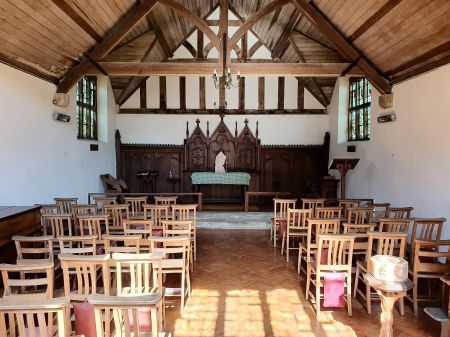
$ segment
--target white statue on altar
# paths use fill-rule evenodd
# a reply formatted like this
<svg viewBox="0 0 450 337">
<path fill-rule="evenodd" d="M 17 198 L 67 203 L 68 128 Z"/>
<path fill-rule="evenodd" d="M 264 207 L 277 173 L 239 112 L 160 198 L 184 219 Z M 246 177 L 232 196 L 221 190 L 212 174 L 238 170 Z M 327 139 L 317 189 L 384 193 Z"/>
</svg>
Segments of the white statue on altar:
<svg viewBox="0 0 450 337">
<path fill-rule="evenodd" d="M 227 158 L 225 154 L 221 151 L 217 154 L 217 155 L 215 159 L 215 173 L 226 173 L 225 169 L 225 165 Z"/>
</svg>

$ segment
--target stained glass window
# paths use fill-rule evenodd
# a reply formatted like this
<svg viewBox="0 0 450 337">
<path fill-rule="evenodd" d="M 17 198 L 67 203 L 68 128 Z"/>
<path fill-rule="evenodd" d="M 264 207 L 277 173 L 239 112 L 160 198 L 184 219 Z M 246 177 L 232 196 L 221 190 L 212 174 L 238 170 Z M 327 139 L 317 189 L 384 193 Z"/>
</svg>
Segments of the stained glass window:
<svg viewBox="0 0 450 337">
<path fill-rule="evenodd" d="M 369 140 L 370 138 L 370 126 L 371 118 L 370 114 L 371 96 L 372 87 L 370 82 L 365 78 L 352 78 L 350 81 L 348 119 L 348 141 Z"/>
<path fill-rule="evenodd" d="M 83 77 L 77 84 L 76 96 L 77 106 L 77 139 L 84 139 L 97 140 L 97 94 L 96 77 Z"/>
</svg>

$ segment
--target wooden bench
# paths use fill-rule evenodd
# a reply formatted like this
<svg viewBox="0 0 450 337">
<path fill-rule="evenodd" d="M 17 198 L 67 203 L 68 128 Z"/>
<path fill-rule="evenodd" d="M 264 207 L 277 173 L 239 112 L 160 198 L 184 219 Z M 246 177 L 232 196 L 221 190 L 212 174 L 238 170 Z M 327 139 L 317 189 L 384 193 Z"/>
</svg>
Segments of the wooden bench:
<svg viewBox="0 0 450 337">
<path fill-rule="evenodd" d="M 245 208 L 245 212 L 248 212 L 249 210 L 249 202 L 250 196 L 270 196 L 276 198 L 277 198 L 281 196 L 287 197 L 292 195 L 291 194 L 290 192 L 276 192 L 258 191 L 246 191 L 245 194 L 245 205 L 244 203 Z"/>
</svg>

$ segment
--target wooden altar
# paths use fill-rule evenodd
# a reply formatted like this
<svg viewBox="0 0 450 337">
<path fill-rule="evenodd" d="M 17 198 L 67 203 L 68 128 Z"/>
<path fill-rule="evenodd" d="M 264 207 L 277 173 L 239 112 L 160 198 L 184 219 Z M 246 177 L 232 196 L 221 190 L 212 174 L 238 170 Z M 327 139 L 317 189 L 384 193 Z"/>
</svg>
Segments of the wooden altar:
<svg viewBox="0 0 450 337">
<path fill-rule="evenodd" d="M 206 125 L 206 131 L 202 129 L 198 119 L 192 133 L 187 122 L 186 129 L 186 135 L 183 145 L 151 144 L 122 144 L 120 137 L 120 131 L 116 133 L 117 177 L 126 180 L 130 192 L 141 192 L 141 182 L 135 174 L 140 170 L 159 171 L 156 184 L 159 192 L 172 192 L 174 187 L 168 176 L 172 171 L 172 177 L 178 179 L 178 187 L 176 192 L 193 192 L 191 174 L 195 172 L 214 172 L 215 157 L 221 151 L 227 156 L 227 172 L 248 172 L 251 177 L 248 191 L 287 192 L 296 197 L 322 197 L 323 177 L 328 174 L 329 134 L 325 134 L 324 143 L 320 145 L 261 145 L 258 122 L 254 134 L 251 130 L 246 119 L 240 132 L 236 121 L 233 134 L 227 127 L 222 116 L 218 125 L 211 134 L 208 121 Z M 205 202 L 243 202 L 243 196 L 241 186 L 235 185 L 202 185 L 202 190 Z"/>
</svg>

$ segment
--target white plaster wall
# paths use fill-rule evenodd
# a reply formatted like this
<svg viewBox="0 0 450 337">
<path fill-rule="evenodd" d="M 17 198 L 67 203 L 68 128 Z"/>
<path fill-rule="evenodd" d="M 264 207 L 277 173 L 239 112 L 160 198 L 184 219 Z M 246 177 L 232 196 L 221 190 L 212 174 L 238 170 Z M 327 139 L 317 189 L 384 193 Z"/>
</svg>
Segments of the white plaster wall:
<svg viewBox="0 0 450 337">
<path fill-rule="evenodd" d="M 0 111 L 0 187 L 0 205 L 29 205 L 37 203 L 50 203 L 54 197 L 79 197 L 81 202 L 86 202 L 88 192 L 102 191 L 99 175 L 103 173 L 115 174 L 114 121 L 112 114 L 117 112 L 117 107 L 114 102 L 112 90 L 106 77 L 98 77 L 99 94 L 98 98 L 99 110 L 99 123 L 103 124 L 99 132 L 100 137 L 105 142 L 78 141 L 76 134 L 75 89 L 70 92 L 70 104 L 66 109 L 56 108 L 72 117 L 70 123 L 55 122 L 52 118 L 53 107 L 52 100 L 55 89 L 54 85 L 4 65 L 0 63 L 0 100 L 2 104 Z M 99 152 L 89 152 L 89 143 L 99 143 Z"/>
<path fill-rule="evenodd" d="M 355 142 L 357 151 L 353 154 L 346 152 L 346 143 L 338 132 L 339 124 L 342 132 L 346 132 L 346 123 L 338 118 L 339 110 L 345 114 L 347 104 L 345 79 L 340 83 L 345 91 L 339 93 L 337 84 L 329 109 L 331 141 L 330 158 L 338 156 L 359 157 L 360 161 L 355 169 L 348 174 L 347 196 L 352 198 L 365 197 L 373 198 L 378 202 L 389 202 L 394 206 L 411 206 L 415 208 L 413 215 L 423 217 L 445 217 L 450 220 L 450 148 L 448 144 L 448 135 L 450 128 L 450 94 L 450 66 L 448 65 L 416 78 L 394 86 L 394 109 L 398 119 L 392 123 L 377 124 L 376 117 L 383 112 L 378 103 L 378 94 L 374 89 L 372 108 L 371 141 Z M 445 228 L 443 238 L 450 238 L 450 228 Z M 337 172 L 332 169 L 331 174 L 338 176 Z"/>
<path fill-rule="evenodd" d="M 259 123 L 259 134 L 262 144 L 322 144 L 325 132 L 328 131 L 328 115 L 232 115 L 226 116 L 224 120 L 233 135 L 234 133 L 236 120 L 238 123 L 238 133 L 241 132 L 244 126 L 244 120 L 248 117 L 250 129 L 255 133 L 257 120 Z M 189 130 L 191 134 L 196 126 L 195 121 L 198 117 L 201 122 L 201 127 L 205 133 L 207 120 L 210 124 L 210 135 L 214 131 L 220 120 L 219 116 L 214 115 L 122 115 L 118 114 L 116 120 L 116 124 L 122 136 L 122 142 L 129 143 L 173 144 L 183 145 L 186 129 L 186 122 L 189 122 Z"/>
</svg>

